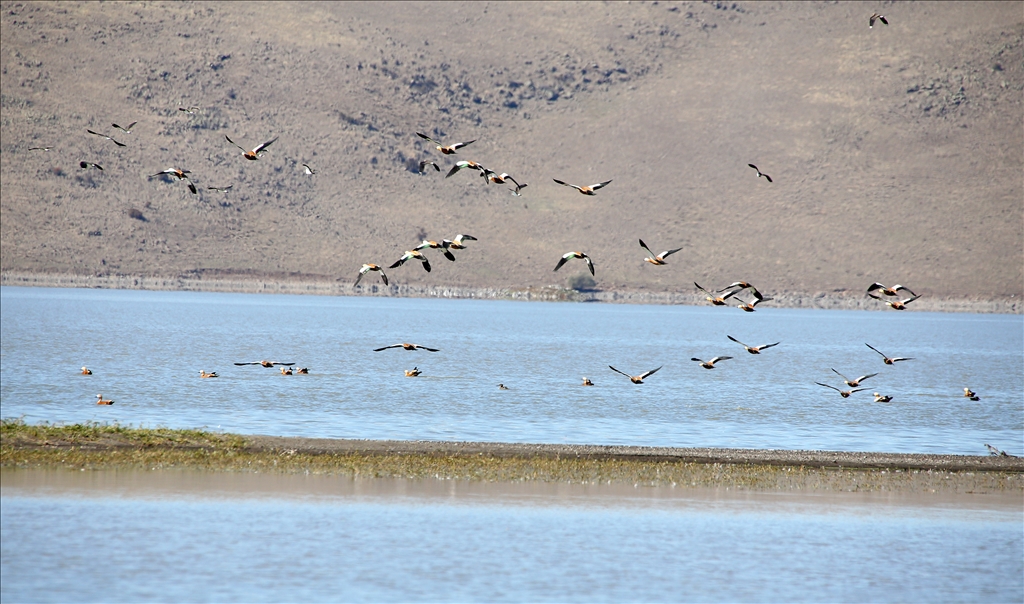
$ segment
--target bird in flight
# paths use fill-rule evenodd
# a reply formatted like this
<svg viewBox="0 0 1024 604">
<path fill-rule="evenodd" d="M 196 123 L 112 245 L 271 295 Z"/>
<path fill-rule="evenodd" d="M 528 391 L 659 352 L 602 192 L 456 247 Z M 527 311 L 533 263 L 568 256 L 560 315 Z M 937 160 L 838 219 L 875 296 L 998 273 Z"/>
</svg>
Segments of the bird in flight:
<svg viewBox="0 0 1024 604">
<path fill-rule="evenodd" d="M 895 285 L 891 287 L 887 287 L 880 283 L 874 282 L 867 290 L 868 295 L 877 290 L 879 290 L 885 295 L 894 297 L 898 296 L 900 290 L 904 290 L 908 292 L 913 296 L 916 294 L 908 288 L 899 284 Z"/>
<path fill-rule="evenodd" d="M 558 271 L 569 259 L 578 258 L 584 259 L 592 275 L 595 275 L 595 268 L 592 259 L 585 253 L 577 251 L 572 251 L 563 255 L 553 271 Z"/>
<path fill-rule="evenodd" d="M 388 284 L 388 279 L 381 266 L 371 263 L 363 264 L 360 270 L 356 280 L 352 287 L 354 287 L 358 284 L 362 277 L 369 272 L 376 271 L 380 273 L 383 282 L 386 287 Z"/>
<path fill-rule="evenodd" d="M 869 18 L 869 28 L 873 28 L 873 26 L 876 20 L 880 21 L 885 25 L 889 24 L 886 18 L 882 15 L 878 13 L 873 13 Z"/>
<path fill-rule="evenodd" d="M 737 290 L 724 296 L 718 296 L 711 293 L 694 281 L 695 287 L 703 293 L 705 294 L 707 301 L 711 302 L 713 305 L 720 306 L 726 305 L 725 300 L 735 294 Z"/>
<path fill-rule="evenodd" d="M 451 177 L 459 171 L 466 168 L 478 170 L 483 178 L 486 174 L 486 169 L 479 163 L 471 161 L 459 161 L 452 167 L 446 175 L 445 178 Z"/>
<path fill-rule="evenodd" d="M 463 240 L 470 240 L 475 241 L 478 239 L 470 235 L 459 234 L 452 240 L 443 240 L 446 247 L 452 249 L 466 249 L 467 246 L 463 244 Z"/>
<path fill-rule="evenodd" d="M 901 357 L 888 357 L 875 348 L 870 345 L 866 343 L 865 345 L 883 357 L 883 362 L 888 365 L 893 365 L 895 362 L 907 360 L 913 360 L 913 358 Z"/>
<path fill-rule="evenodd" d="M 903 300 L 887 301 L 881 299 L 883 298 L 869 292 L 868 296 L 878 300 L 882 300 L 886 305 L 895 310 L 906 310 L 906 305 L 921 297 L 922 296 L 916 295 Z"/>
<path fill-rule="evenodd" d="M 127 145 L 116 140 L 106 135 L 87 129 L 87 133 L 95 135 L 114 142 L 116 146 L 122 147 L 126 147 Z"/>
<path fill-rule="evenodd" d="M 164 175 L 176 177 L 179 180 L 183 180 L 187 181 L 188 187 L 192 194 L 197 194 L 197 189 L 189 177 L 190 171 L 173 168 L 168 168 L 156 174 L 151 175 L 150 178 L 152 178 Z"/>
<path fill-rule="evenodd" d="M 392 348 L 403 348 L 404 350 L 413 351 L 419 349 L 423 349 L 432 352 L 438 352 L 440 349 L 435 349 L 415 344 L 407 343 L 400 343 L 378 348 L 373 350 L 377 352 Z"/>
<path fill-rule="evenodd" d="M 611 180 L 586 186 L 580 186 L 562 181 L 557 179 L 552 179 L 558 184 L 574 188 L 578 190 L 582 194 L 591 196 L 594 195 L 597 190 L 606 186 L 612 182 Z"/>
<path fill-rule="evenodd" d="M 715 357 L 708 361 L 704 361 L 700 359 L 695 357 L 691 358 L 691 360 L 699 363 L 702 368 L 709 369 L 715 369 L 715 362 L 731 359 L 733 358 L 729 356 L 721 356 L 719 357 Z"/>
<path fill-rule="evenodd" d="M 492 170 L 484 168 L 484 175 L 490 183 L 497 184 L 505 184 L 510 180 L 516 187 L 516 191 L 522 188 L 516 180 L 512 176 L 507 173 L 498 174 Z"/>
<path fill-rule="evenodd" d="M 313 175 L 317 173 L 316 171 L 311 168 L 308 164 L 304 163 L 300 164 L 302 165 L 304 169 L 304 173 L 307 175 Z"/>
<path fill-rule="evenodd" d="M 432 249 L 441 249 L 444 256 L 451 261 L 455 261 L 456 259 L 454 255 L 447 249 L 448 245 L 445 241 L 439 242 L 428 240 L 423 240 L 421 244 L 413 249 L 417 251 L 429 248 Z"/>
<path fill-rule="evenodd" d="M 182 112 L 190 114 L 194 114 L 200 111 L 199 107 L 192 106 L 188 107 L 179 107 L 178 110 Z"/>
<path fill-rule="evenodd" d="M 250 362 L 236 362 L 233 364 L 237 366 L 254 365 L 260 365 L 267 368 L 271 368 L 277 365 L 287 366 L 291 366 L 295 364 L 294 362 L 280 362 L 265 360 Z"/>
<path fill-rule="evenodd" d="M 226 140 L 243 151 L 243 156 L 249 160 L 257 160 L 262 154 L 267 147 L 276 141 L 278 137 L 259 145 L 250 151 L 242 147 L 233 141 L 226 135 L 225 136 Z"/>
<path fill-rule="evenodd" d="M 756 299 L 761 300 L 763 299 L 762 294 L 751 284 L 745 281 L 737 281 L 716 292 L 717 293 L 723 293 L 729 290 L 733 290 L 727 297 L 734 295 L 745 289 L 749 289 L 752 294 Z"/>
<path fill-rule="evenodd" d="M 131 122 L 127 127 L 123 127 L 115 123 L 112 124 L 113 127 L 118 129 L 126 133 L 131 133 L 131 129 L 139 122 Z"/>
<path fill-rule="evenodd" d="M 745 348 L 748 353 L 753 354 L 760 354 L 761 351 L 774 346 L 778 345 L 780 342 L 752 347 L 746 345 L 730 335 L 726 335 L 728 339 L 741 345 Z"/>
<path fill-rule="evenodd" d="M 764 177 L 769 183 L 773 182 L 772 178 L 768 175 L 763 173 L 758 169 L 756 165 L 752 164 L 748 164 L 749 167 L 754 169 L 757 173 L 757 177 Z"/>
<path fill-rule="evenodd" d="M 867 390 L 867 388 L 862 388 L 850 390 L 842 390 L 833 386 L 818 382 L 815 382 L 816 384 L 835 390 L 840 393 L 843 398 L 847 398 L 853 393 L 858 392 L 863 390 Z"/>
<path fill-rule="evenodd" d="M 852 388 L 859 386 L 861 382 L 869 378 L 877 375 L 877 373 L 873 373 L 861 376 L 853 380 L 848 379 L 848 378 L 833 368 L 831 368 L 832 371 L 841 377 L 842 377 L 846 385 Z"/>
<path fill-rule="evenodd" d="M 421 261 L 425 271 L 429 272 L 431 271 L 431 267 L 427 258 L 418 250 L 407 251 L 400 259 L 387 268 L 395 268 L 402 265 L 407 261 L 411 259 L 416 259 Z"/>
<path fill-rule="evenodd" d="M 529 183 L 524 183 L 520 185 L 518 183 L 514 189 L 509 189 L 510 193 L 516 197 L 520 197 L 522 189 L 527 187 Z"/>
<path fill-rule="evenodd" d="M 636 376 L 632 376 L 609 365 L 610 369 L 629 378 L 632 383 L 637 384 L 642 384 L 644 379 L 648 377 L 656 372 L 662 368 L 661 367 L 648 371 Z M 590 380 L 585 380 L 584 385 L 589 385 L 585 383 Z"/>
<path fill-rule="evenodd" d="M 214 190 L 220 192 L 226 192 L 234 187 L 232 186 L 234 185 L 227 185 L 229 186 L 222 187 L 208 186 L 207 189 L 210 190 Z"/>
<path fill-rule="evenodd" d="M 45 147 L 31 147 L 27 149 L 30 151 L 38 150 L 45 151 L 49 151 L 54 147 L 47 146 Z"/>
<path fill-rule="evenodd" d="M 419 172 L 422 173 L 424 172 L 426 166 L 431 166 L 436 170 L 434 171 L 440 172 L 440 168 L 437 163 L 428 160 L 424 160 L 419 162 Z"/>
<path fill-rule="evenodd" d="M 660 254 L 656 255 L 652 252 L 648 246 L 644 243 L 642 239 L 639 239 L 639 245 L 651 255 L 643 260 L 654 265 L 665 265 L 666 263 L 664 259 L 668 256 L 681 250 L 683 248 L 678 248 L 665 251 Z"/>
<path fill-rule="evenodd" d="M 93 167 L 102 171 L 103 171 L 103 167 L 98 164 L 84 161 L 80 161 L 80 167 L 83 169 L 87 169 Z"/>
<path fill-rule="evenodd" d="M 751 302 L 747 304 L 740 299 L 740 304 L 737 305 L 738 308 L 746 312 L 755 312 L 755 308 L 760 302 L 773 300 L 773 298 L 767 297 L 763 297 L 759 295 Z"/>
<path fill-rule="evenodd" d="M 467 142 L 457 143 L 456 144 L 447 146 L 440 142 L 435 140 L 424 134 L 417 132 L 418 136 L 435 144 L 437 150 L 443 154 L 448 155 L 455 154 L 457 150 L 475 142 L 476 139 Z"/>
</svg>

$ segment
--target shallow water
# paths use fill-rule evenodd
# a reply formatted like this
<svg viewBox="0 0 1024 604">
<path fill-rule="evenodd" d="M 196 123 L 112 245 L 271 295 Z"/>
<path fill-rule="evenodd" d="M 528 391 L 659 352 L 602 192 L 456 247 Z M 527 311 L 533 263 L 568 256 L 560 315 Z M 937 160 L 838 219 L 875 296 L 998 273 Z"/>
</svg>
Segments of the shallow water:
<svg viewBox="0 0 1024 604">
<path fill-rule="evenodd" d="M 747 601 L 1020 601 L 1024 598 L 1023 513 L 1020 506 L 992 505 L 984 496 L 907 500 L 884 494 L 772 495 L 703 490 L 555 485 L 493 485 L 436 481 L 365 481 L 333 477 L 225 475 L 182 472 L 107 472 L 31 471 L 3 470 L 0 515 L 0 598 L 4 601 Z"/>
<path fill-rule="evenodd" d="M 3 418 L 23 416 L 27 422 L 115 421 L 131 425 L 205 428 L 240 433 L 339 438 L 453 440 L 985 454 L 984 443 L 1024 455 L 1024 319 L 1018 315 L 991 315 L 779 309 L 765 305 L 749 315 L 736 308 L 235 294 L 0 287 L 0 399 Z M 830 367 L 852 377 L 879 372 L 863 384 L 869 389 L 845 399 L 814 382 L 843 385 Z M 231 364 L 267 358 L 310 367 L 310 375 L 281 376 L 276 369 Z M 638 386 L 607 368 L 610 364 L 632 374 L 664 367 Z M 439 352 L 372 349 L 403 341 L 439 348 Z M 749 355 L 726 334 L 752 345 L 783 342 L 759 355 Z M 688 359 L 732 355 L 709 372 Z M 891 356 L 915 357 L 887 367 L 865 341 Z M 981 402 L 970 402 L 961 395 L 966 385 L 982 395 Z M 874 390 L 894 396 L 892 404 L 873 403 Z M 116 401 L 110 408 L 94 405 L 96 392 Z M 402 376 L 415 365 L 424 372 L 418 379 Z M 199 379 L 200 370 L 219 372 L 220 379 Z M 580 387 L 583 375 L 592 378 L 596 387 Z M 82 364 L 94 370 L 93 376 L 77 375 Z"/>
</svg>

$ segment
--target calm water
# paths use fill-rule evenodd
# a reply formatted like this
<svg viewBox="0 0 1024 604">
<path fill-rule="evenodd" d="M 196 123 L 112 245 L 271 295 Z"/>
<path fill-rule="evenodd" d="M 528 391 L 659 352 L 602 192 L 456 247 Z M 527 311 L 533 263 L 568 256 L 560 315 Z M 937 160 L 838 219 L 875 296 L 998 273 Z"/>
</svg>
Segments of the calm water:
<svg viewBox="0 0 1024 604">
<path fill-rule="evenodd" d="M 1022 316 L 780 309 L 764 307 L 749 315 L 734 308 L 231 294 L 0 287 L 0 399 L 3 417 L 24 417 L 27 422 L 115 421 L 130 425 L 205 428 L 241 433 L 340 438 L 454 440 L 986 454 L 983 443 L 1024 455 L 1024 320 Z M 813 382 L 843 385 L 830 367 L 850 377 L 879 372 L 863 384 L 870 389 L 845 399 Z M 275 369 L 233 366 L 233 361 L 288 360 L 310 368 L 310 375 L 283 376 Z M 607 369 L 609 364 L 633 374 L 664 366 L 641 386 Z M 751 345 L 783 342 L 755 357 L 725 338 L 727 334 Z M 439 352 L 372 349 L 403 341 L 439 348 Z M 916 358 L 888 367 L 864 342 L 890 355 Z M 688 359 L 732 355 L 709 372 Z M 894 396 L 892 404 L 873 403 L 873 391 Z M 94 405 L 97 392 L 116 401 L 110 408 Z M 972 403 L 961 395 L 967 385 L 982 397 Z M 405 378 L 402 371 L 417 366 L 424 372 L 420 378 Z M 218 371 L 219 379 L 199 379 L 199 370 Z M 592 378 L 596 387 L 580 387 L 583 375 Z M 77 375 L 84 364 L 95 372 L 92 376 Z"/>
<path fill-rule="evenodd" d="M 207 487 L 211 475 L 176 478 L 201 481 L 200 489 L 126 486 L 133 474 L 118 473 L 112 486 L 110 473 L 83 473 L 80 486 L 52 474 L 46 479 L 65 484 L 54 489 L 19 486 L 27 472 L 6 470 L 0 514 L 0 597 L 4 602 L 53 601 L 807 601 L 1021 602 L 1024 597 L 1022 509 L 986 505 L 984 496 L 967 505 L 900 505 L 881 495 L 812 496 L 690 493 L 682 489 L 629 489 L 633 493 L 561 486 L 505 486 L 505 493 L 486 492 L 488 485 L 426 481 L 420 485 L 319 477 L 258 477 L 268 482 L 285 481 L 281 492 L 249 493 Z M 143 473 L 161 480 L 175 480 L 174 472 Z M 246 476 L 218 475 L 218 481 L 245 480 Z"/>
</svg>

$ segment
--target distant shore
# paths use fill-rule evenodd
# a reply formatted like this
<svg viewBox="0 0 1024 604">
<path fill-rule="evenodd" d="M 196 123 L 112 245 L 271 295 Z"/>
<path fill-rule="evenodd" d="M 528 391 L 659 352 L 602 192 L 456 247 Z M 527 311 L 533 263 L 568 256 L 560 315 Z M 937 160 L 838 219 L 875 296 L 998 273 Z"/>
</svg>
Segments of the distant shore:
<svg viewBox="0 0 1024 604">
<path fill-rule="evenodd" d="M 527 288 L 480 288 L 456 286 L 420 286 L 370 283 L 353 288 L 348 281 L 311 280 L 299 277 L 292 279 L 266 279 L 251 275 L 244 278 L 205 277 L 199 274 L 182 275 L 178 277 L 54 274 L 8 271 L 0 273 L 0 286 L 152 290 L 157 291 L 188 291 L 338 296 L 354 296 L 535 301 L 559 301 L 683 305 L 706 305 L 703 295 L 690 291 L 678 293 L 624 290 L 610 291 L 579 291 L 552 286 Z M 861 292 L 773 292 L 771 301 L 760 308 L 806 308 L 842 310 L 889 310 L 883 303 L 868 297 Z M 930 298 L 926 296 L 914 302 L 910 311 L 1023 314 L 1024 308 L 1019 298 L 988 300 L 961 298 Z"/>
</svg>

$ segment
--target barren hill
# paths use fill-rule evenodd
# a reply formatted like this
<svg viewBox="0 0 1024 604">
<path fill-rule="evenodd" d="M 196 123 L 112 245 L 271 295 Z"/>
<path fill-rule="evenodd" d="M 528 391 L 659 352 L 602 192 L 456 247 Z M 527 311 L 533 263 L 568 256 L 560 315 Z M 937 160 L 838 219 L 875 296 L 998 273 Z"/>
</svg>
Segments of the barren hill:
<svg viewBox="0 0 1024 604">
<path fill-rule="evenodd" d="M 597 289 L 693 292 L 693 280 L 714 288 L 742 278 L 769 292 L 861 294 L 870 282 L 900 283 L 933 297 L 1004 299 L 1024 294 L 1024 3 L 614 3 L 182 3 L 166 4 L 3 2 L 1 19 L 0 270 L 21 272 L 162 276 L 189 274 L 353 281 L 362 262 L 389 265 L 422 240 L 476 235 L 454 263 L 427 249 L 434 270 L 427 274 L 416 262 L 388 271 L 393 284 L 526 288 L 565 283 L 587 269 L 578 261 L 551 272 L 562 253 L 583 249 L 595 260 Z M 529 184 L 519 197 L 468 170 L 443 178 L 456 160 L 472 160 Z M 182 182 L 148 176 L 170 167 L 189 169 L 200 194 L 193 196 Z M 655 250 L 683 247 L 661 267 L 644 264 L 639 237 Z M 443 156 L 415 132 L 450 143 L 476 140 L 453 156 Z M 553 177 L 581 185 L 613 180 L 592 198 L 553 183 Z M 278 137 L 259 161 L 247 161 L 225 136 L 248 148 Z M 891 23 L 868 28 L 868 16 L 877 10 Z M 443 172 L 416 170 L 421 159 L 435 160 Z M 110 135 L 126 147 L 87 133 L 88 129 Z M 80 169 L 79 161 L 95 162 L 105 169 Z M 138 121 L 129 134 L 111 127 Z M 774 179 L 758 178 L 750 162 Z"/>
</svg>

